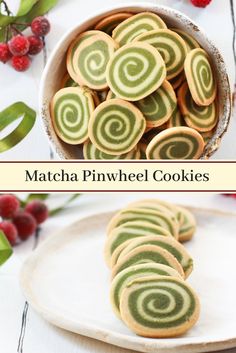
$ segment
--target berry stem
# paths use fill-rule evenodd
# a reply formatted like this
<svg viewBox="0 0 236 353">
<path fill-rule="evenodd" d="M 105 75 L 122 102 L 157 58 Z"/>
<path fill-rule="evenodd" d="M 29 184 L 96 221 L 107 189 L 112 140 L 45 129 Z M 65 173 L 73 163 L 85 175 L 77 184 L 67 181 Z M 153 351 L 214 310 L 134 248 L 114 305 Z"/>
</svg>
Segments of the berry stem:
<svg viewBox="0 0 236 353">
<path fill-rule="evenodd" d="M 19 30 L 13 25 L 11 25 L 11 28 L 16 35 L 16 33 L 22 35 L 22 32 Z"/>
</svg>

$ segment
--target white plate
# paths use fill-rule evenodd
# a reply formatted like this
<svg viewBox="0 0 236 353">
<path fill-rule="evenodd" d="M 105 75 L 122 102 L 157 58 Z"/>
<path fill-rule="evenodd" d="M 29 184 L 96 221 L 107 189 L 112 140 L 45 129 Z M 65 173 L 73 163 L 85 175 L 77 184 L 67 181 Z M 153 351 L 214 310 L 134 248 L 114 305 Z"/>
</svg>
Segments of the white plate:
<svg viewBox="0 0 236 353">
<path fill-rule="evenodd" d="M 236 307 L 235 303 L 236 293 L 236 215 L 209 210 L 192 209 L 197 219 L 198 225 L 196 236 L 192 241 L 186 244 L 195 261 L 195 268 L 189 281 L 199 295 L 201 303 L 201 315 L 197 325 L 185 335 L 178 338 L 168 339 L 152 339 L 139 337 L 134 334 L 113 314 L 109 301 L 109 279 L 110 273 L 104 262 L 103 252 L 106 226 L 113 213 L 98 214 L 79 221 L 64 229 L 44 242 L 26 261 L 21 272 L 21 284 L 26 297 L 29 302 L 40 315 L 53 324 L 64 329 L 119 346 L 143 352 L 152 352 L 165 353 L 206 352 L 229 348 L 236 346 Z"/>
</svg>

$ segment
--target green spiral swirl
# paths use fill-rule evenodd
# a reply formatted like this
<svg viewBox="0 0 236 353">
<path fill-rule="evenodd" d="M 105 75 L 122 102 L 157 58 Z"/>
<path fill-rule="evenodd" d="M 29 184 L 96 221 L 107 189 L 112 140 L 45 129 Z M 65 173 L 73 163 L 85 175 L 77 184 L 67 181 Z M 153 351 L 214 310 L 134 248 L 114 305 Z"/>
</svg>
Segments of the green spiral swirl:
<svg viewBox="0 0 236 353">
<path fill-rule="evenodd" d="M 207 106 L 200 106 L 196 104 L 192 98 L 190 91 L 188 87 L 187 82 L 181 86 L 181 87 L 178 93 L 179 99 L 179 104 L 186 123 L 190 127 L 194 128 L 198 131 L 204 132 L 212 130 L 216 126 L 218 119 L 216 108 L 216 104 L 214 102 Z"/>
<path fill-rule="evenodd" d="M 143 245 L 156 245 L 161 247 L 170 252 L 178 261 L 181 265 L 183 269 L 185 274 L 185 279 L 189 276 L 192 271 L 193 267 L 193 261 L 191 257 L 186 250 L 183 245 L 182 245 L 176 240 L 172 237 L 165 237 L 158 235 L 154 235 L 146 234 L 146 236 L 136 239 L 131 242 L 124 248 L 119 257 L 117 263 L 119 263 L 125 255 L 127 255 L 130 251 Z"/>
<path fill-rule="evenodd" d="M 123 270 L 131 266 L 139 264 L 148 263 L 158 263 L 166 265 L 171 267 L 178 271 L 183 278 L 185 276 L 181 265 L 175 257 L 168 251 L 159 246 L 155 245 L 143 245 L 130 251 L 129 253 L 122 257 L 112 269 L 112 279 L 119 273 Z"/>
<path fill-rule="evenodd" d="M 139 238 L 148 235 L 161 235 L 167 237 L 172 237 L 171 233 L 166 229 L 160 226 L 143 221 L 137 221 L 131 221 L 120 226 L 112 230 L 107 238 L 105 246 L 105 256 L 107 264 L 110 265 L 111 256 L 114 252 L 120 245 L 125 243 L 130 240 L 135 238 Z"/>
<path fill-rule="evenodd" d="M 204 148 L 204 141 L 201 135 L 195 130 L 191 128 L 187 127 L 173 127 L 159 133 L 157 136 L 152 139 L 147 148 L 147 158 L 150 159 L 198 159 L 203 152 Z"/>
<path fill-rule="evenodd" d="M 136 101 L 145 97 L 152 93 L 161 86 L 166 76 L 166 71 L 164 62 L 161 56 L 155 48 L 146 43 L 138 42 L 126 45 L 117 50 L 109 62 L 107 68 L 107 81 L 110 88 L 115 95 L 120 98 L 131 101 Z"/>
<path fill-rule="evenodd" d="M 140 151 L 136 148 L 125 154 L 119 155 L 117 156 L 108 154 L 101 151 L 94 145 L 89 140 L 85 142 L 83 146 L 83 151 L 84 159 L 91 160 L 91 159 L 98 160 L 109 160 L 114 159 L 118 160 L 123 159 L 129 160 L 136 159 L 140 159 Z"/>
<path fill-rule="evenodd" d="M 166 25 L 162 19 L 157 15 L 153 13 L 147 12 L 143 12 L 138 14 L 137 14 L 128 19 L 124 21 L 113 30 L 112 36 L 116 42 L 117 42 L 122 46 L 131 42 L 139 35 L 146 32 L 156 29 L 166 28 Z"/>
<path fill-rule="evenodd" d="M 177 99 L 174 91 L 172 87 L 168 81 L 164 81 L 161 87 L 150 95 L 140 100 L 135 103 L 136 105 L 146 118 L 146 122 L 148 127 L 156 127 L 161 125 L 165 123 L 170 117 L 176 107 L 177 103 Z"/>
<path fill-rule="evenodd" d="M 71 78 L 76 82 L 77 82 L 77 75 L 73 62 L 74 56 L 76 51 L 80 46 L 83 42 L 85 40 L 91 37 L 100 33 L 99 31 L 91 30 L 92 31 L 87 31 L 80 34 L 73 40 L 68 50 L 67 54 L 66 63 L 68 72 Z"/>
<path fill-rule="evenodd" d="M 183 39 L 176 33 L 170 30 L 167 29 L 155 30 L 140 35 L 134 40 L 144 42 L 150 44 L 156 48 L 160 53 L 164 60 L 166 66 L 167 72 L 167 80 L 171 79 L 178 75 L 183 69 L 185 60 L 187 54 L 187 50 L 186 45 Z"/>
<path fill-rule="evenodd" d="M 199 302 L 197 297 L 192 288 L 180 279 L 168 276 L 161 277 L 159 276 L 151 276 L 137 279 L 128 284 L 122 291 L 120 303 L 120 310 L 123 321 L 135 332 L 140 335 L 147 337 L 170 337 L 182 334 L 192 327 L 196 322 L 199 316 Z"/>
<path fill-rule="evenodd" d="M 116 275 L 112 281 L 110 293 L 111 302 L 115 313 L 120 317 L 120 300 L 123 289 L 130 283 L 136 279 L 154 275 L 166 276 L 170 276 L 182 279 L 180 275 L 176 270 L 171 267 L 162 264 L 156 263 L 148 263 L 146 264 L 142 264 L 131 266 L 125 269 Z"/>
<path fill-rule="evenodd" d="M 141 112 L 134 106 L 130 103 L 119 99 L 113 99 L 104 102 L 96 108 L 90 119 L 89 126 L 89 137 L 92 142 L 99 150 L 112 155 L 120 155 L 129 152 L 135 147 L 145 131 L 146 122 Z"/>
<path fill-rule="evenodd" d="M 160 212 L 154 209 L 134 208 L 130 207 L 121 211 L 113 217 L 108 226 L 108 235 L 112 230 L 112 229 L 116 228 L 128 222 L 139 221 L 148 222 L 148 223 L 163 227 L 165 229 L 170 232 L 173 237 L 178 238 L 178 225 L 176 224 L 176 220 L 175 216 L 170 214 L 166 212 Z"/>
<path fill-rule="evenodd" d="M 94 105 L 93 98 L 90 92 L 85 89 L 77 87 L 67 87 L 69 88 L 64 88 L 58 91 L 54 97 L 51 103 L 51 114 L 54 127 L 57 134 L 63 141 L 72 144 L 79 144 L 85 141 L 88 137 L 88 125 L 90 117 L 94 109 Z"/>
<path fill-rule="evenodd" d="M 73 68 L 76 74 L 77 79 L 75 80 L 81 85 L 85 85 L 92 89 L 103 90 L 107 88 L 106 73 L 107 64 L 109 60 L 113 55 L 115 51 L 118 47 L 117 43 L 109 36 L 103 32 L 99 32 L 101 33 L 90 36 L 87 36 L 74 52 L 72 58 Z"/>
<path fill-rule="evenodd" d="M 184 67 L 185 69 L 185 73 L 189 88 L 191 92 L 192 97 L 196 104 L 203 106 L 207 106 L 211 104 L 215 99 L 217 91 L 215 79 L 213 73 L 209 59 L 208 54 L 202 49 L 197 48 L 191 51 L 187 55 Z"/>
</svg>

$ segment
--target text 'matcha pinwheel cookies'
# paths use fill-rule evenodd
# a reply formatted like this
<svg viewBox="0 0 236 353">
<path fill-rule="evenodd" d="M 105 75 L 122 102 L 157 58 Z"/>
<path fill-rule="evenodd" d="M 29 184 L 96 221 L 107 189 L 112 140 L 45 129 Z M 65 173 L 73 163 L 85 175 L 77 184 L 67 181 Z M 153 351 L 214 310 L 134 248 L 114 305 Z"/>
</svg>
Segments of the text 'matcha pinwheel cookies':
<svg viewBox="0 0 236 353">
<path fill-rule="evenodd" d="M 196 230 L 196 221 L 194 216 L 188 208 L 155 199 L 137 201 L 128 205 L 113 216 L 108 225 L 105 243 L 105 260 L 111 271 L 111 280 L 110 299 L 112 308 L 117 317 L 123 321 L 129 329 L 138 335 L 146 337 L 159 338 L 176 337 L 184 334 L 193 327 L 199 318 L 200 308 L 200 302 L 195 291 L 186 281 L 193 269 L 193 259 L 181 242 L 190 241 Z M 165 222 L 160 222 L 161 214 Z M 167 226 L 168 220 L 172 227 Z M 175 227 L 174 237 L 172 226 Z M 159 222 L 154 218 L 159 216 Z"/>
<path fill-rule="evenodd" d="M 76 145 L 83 151 L 83 158 L 96 160 L 145 159 L 149 160 L 176 159 L 199 159 L 203 154 L 206 145 L 213 135 L 219 120 L 219 111 L 217 101 L 217 82 L 209 54 L 201 46 L 195 38 L 182 28 L 173 28 L 160 16 L 149 11 L 137 13 L 123 11 L 102 17 L 94 26 L 76 36 L 67 50 L 65 73 L 60 79 L 61 88 L 52 99 L 50 105 L 51 118 L 55 132 L 60 139 L 67 144 Z M 82 99 L 81 90 L 85 90 L 90 98 Z M 59 98 L 62 109 L 58 110 L 57 102 Z M 69 91 L 62 91 L 65 87 Z"/>
</svg>

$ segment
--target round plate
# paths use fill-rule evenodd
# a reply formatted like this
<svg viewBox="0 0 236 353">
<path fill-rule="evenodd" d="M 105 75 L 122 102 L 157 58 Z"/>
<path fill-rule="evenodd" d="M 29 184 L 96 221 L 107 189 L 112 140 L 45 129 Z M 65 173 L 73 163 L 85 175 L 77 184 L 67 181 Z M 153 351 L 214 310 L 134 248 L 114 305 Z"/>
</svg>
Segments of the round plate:
<svg viewBox="0 0 236 353">
<path fill-rule="evenodd" d="M 110 272 L 104 263 L 103 252 L 106 235 L 106 227 L 113 213 L 97 214 L 81 220 L 62 230 L 47 240 L 34 251 L 24 264 L 21 273 L 21 285 L 28 301 L 40 315 L 53 324 L 64 329 L 119 346 L 143 352 L 174 353 L 206 352 L 229 348 L 236 346 L 236 307 L 235 303 L 236 287 L 236 277 L 235 273 L 236 263 L 235 251 L 236 247 L 236 215 L 203 209 L 191 209 L 196 216 L 198 225 L 195 237 L 186 246 L 193 257 L 195 267 L 189 281 L 198 294 L 201 302 L 201 312 L 199 322 L 187 334 L 177 338 L 167 339 L 153 339 L 140 337 L 131 332 L 113 313 L 109 300 Z"/>
</svg>

